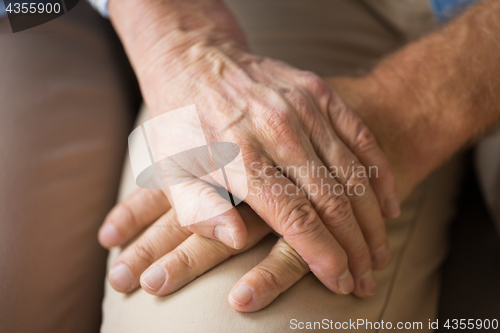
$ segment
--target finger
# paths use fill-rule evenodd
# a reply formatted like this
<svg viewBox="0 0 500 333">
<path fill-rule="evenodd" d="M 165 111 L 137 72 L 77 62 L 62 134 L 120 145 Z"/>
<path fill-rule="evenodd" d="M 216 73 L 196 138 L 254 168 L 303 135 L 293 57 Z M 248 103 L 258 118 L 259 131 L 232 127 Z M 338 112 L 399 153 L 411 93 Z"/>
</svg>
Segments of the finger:
<svg viewBox="0 0 500 333">
<path fill-rule="evenodd" d="M 388 244 L 388 240 L 384 221 L 377 198 L 370 184 L 369 175 L 365 167 L 349 152 L 343 154 L 339 152 L 332 151 L 330 156 L 338 156 L 337 160 L 341 170 L 345 170 L 339 173 L 338 178 L 339 182 L 345 186 L 347 196 L 351 202 L 354 214 L 368 245 L 374 269 L 380 269 L 384 268 L 389 264 L 391 256 Z"/>
<path fill-rule="evenodd" d="M 186 226 L 191 231 L 205 237 L 218 240 L 232 248 L 239 249 L 245 245 L 247 240 L 247 233 L 245 225 L 237 210 L 232 205 L 234 199 L 230 193 L 227 184 L 223 187 L 217 187 L 213 185 L 224 184 L 226 179 L 213 179 L 220 175 L 216 172 L 204 175 L 202 173 L 191 170 L 186 170 L 186 166 L 180 166 L 177 160 L 164 160 L 168 182 L 168 186 L 165 192 L 176 212 L 178 220 L 182 226 Z"/>
<path fill-rule="evenodd" d="M 217 241 L 194 234 L 187 239 L 173 250 L 157 261 L 144 272 L 141 277 L 141 285 L 146 292 L 157 296 L 169 294 L 177 290 L 193 280 L 218 264 L 224 261 L 232 255 L 246 250 L 252 247 L 266 235 L 271 231 L 268 225 L 264 222 L 246 205 L 242 205 L 243 207 L 239 209 L 248 226 L 248 243 L 243 249 L 239 250 L 232 249 Z"/>
<path fill-rule="evenodd" d="M 242 277 L 231 290 L 228 299 L 229 303 L 237 310 L 243 312 L 251 312 L 259 310 L 267 306 L 282 293 L 287 290 L 310 271 L 309 267 L 301 257 L 285 242 L 283 238 L 280 238 L 267 257 L 254 268 Z"/>
<path fill-rule="evenodd" d="M 307 170 L 306 175 L 295 181 L 306 185 L 306 192 L 312 185 L 317 189 L 322 188 L 320 192 L 329 192 L 323 190 L 325 185 L 337 186 L 330 182 L 330 178 L 335 177 L 350 200 L 355 219 L 351 218 L 350 222 L 359 223 L 364 237 L 356 231 L 356 244 L 367 243 L 373 258 L 374 268 L 379 269 L 384 267 L 390 262 L 390 255 L 384 221 L 381 212 L 379 202 L 370 182 L 372 170 L 371 166 L 367 169 L 341 140 L 337 136 L 332 127 L 324 120 L 322 115 L 317 108 L 317 102 L 312 99 L 310 95 L 297 90 L 290 90 L 284 93 L 293 106 L 298 110 L 298 114 L 303 116 L 301 120 L 309 134 L 315 154 L 310 150 L 295 155 L 299 158 L 309 154 L 309 158 L 301 163 L 295 157 L 294 164 L 300 168 Z M 357 265 L 366 267 L 370 258 L 360 254 L 366 252 L 360 244 L 355 250 L 362 262 L 356 263 L 352 260 L 353 251 L 347 253 L 350 260 L 350 267 Z M 329 198 L 322 200 L 326 193 L 320 195 L 312 196 L 311 200 L 318 212 L 325 212 L 320 202 L 328 202 Z M 334 234 L 341 245 L 347 244 L 345 240 L 341 240 Z M 287 156 L 279 162 L 285 163 L 291 159 Z M 323 222 L 330 217 L 320 213 Z M 315 182 L 315 177 L 319 177 L 320 183 Z M 364 276 L 369 272 L 359 272 Z M 287 168 L 291 167 L 293 171 L 293 165 L 287 165 Z M 352 123 L 351 128 L 358 128 Z M 296 178 L 304 173 L 299 172 Z M 329 188 L 335 190 L 335 186 Z"/>
<path fill-rule="evenodd" d="M 349 271 L 346 253 L 338 243 L 322 222 L 311 203 L 292 181 L 285 177 L 270 164 L 257 164 L 253 163 L 251 167 L 249 193 L 247 201 L 250 205 L 275 231 L 284 236 L 285 240 L 293 247 L 310 266 L 312 271 L 325 286 L 336 293 L 345 294 L 352 292 L 355 283 Z"/>
<path fill-rule="evenodd" d="M 241 249 L 246 245 L 248 236 L 247 230 L 242 223 L 239 222 L 243 220 L 234 207 L 231 210 L 227 211 L 220 215 L 210 219 L 187 226 L 187 229 L 194 233 L 204 237 L 220 241 L 227 246 L 234 249 Z"/>
<path fill-rule="evenodd" d="M 140 277 L 144 270 L 166 253 L 172 250 L 192 234 L 186 229 L 181 227 L 176 219 L 175 211 L 171 210 L 165 214 L 150 227 L 135 241 L 124 250 L 118 257 L 113 264 L 108 275 L 109 281 L 113 288 L 120 292 L 128 293 L 136 289 L 140 284 Z"/>
<path fill-rule="evenodd" d="M 341 139 L 361 161 L 364 165 L 374 169 L 376 171 L 376 175 L 370 179 L 377 197 L 384 216 L 387 218 L 395 218 L 399 216 L 400 212 L 400 201 L 394 172 L 386 156 L 378 144 L 373 134 L 360 118 L 342 102 L 336 93 L 332 92 L 331 100 L 327 109 L 327 114 L 334 129 Z"/>
<path fill-rule="evenodd" d="M 297 154 L 293 165 L 284 165 L 288 177 L 303 190 L 326 227 L 330 231 L 347 255 L 349 269 L 355 281 L 354 294 L 360 297 L 366 297 L 371 295 L 375 292 L 376 284 L 373 274 L 370 252 L 367 243 L 359 225 L 357 217 L 354 213 L 346 186 L 338 183 L 334 178 L 327 173 L 328 170 L 314 153 L 308 153 L 312 156 L 306 157 L 307 151 Z M 375 204 L 375 214 L 381 214 L 374 195 Z M 283 158 L 282 164 L 291 159 Z"/>
<path fill-rule="evenodd" d="M 127 242 L 146 226 L 152 223 L 159 217 L 170 209 L 169 201 L 161 190 L 153 190 L 139 189 L 130 196 L 116 205 L 107 216 L 98 233 L 98 238 L 101 245 L 106 248 L 121 245 Z"/>
<path fill-rule="evenodd" d="M 375 270 L 386 267 L 390 260 L 390 254 L 384 220 L 381 213 L 379 202 L 370 182 L 371 176 L 371 169 L 367 169 L 349 149 L 336 136 L 333 130 L 329 126 L 322 124 L 316 124 L 314 128 L 316 135 L 312 137 L 313 146 L 319 157 L 324 163 L 328 165 L 331 172 L 328 176 L 326 172 L 318 172 L 319 176 L 326 176 L 324 181 L 328 183 L 328 178 L 335 177 L 342 186 L 343 191 L 348 197 L 351 203 L 355 218 L 361 229 L 370 251 Z M 338 239 L 339 243 L 344 243 Z"/>
</svg>

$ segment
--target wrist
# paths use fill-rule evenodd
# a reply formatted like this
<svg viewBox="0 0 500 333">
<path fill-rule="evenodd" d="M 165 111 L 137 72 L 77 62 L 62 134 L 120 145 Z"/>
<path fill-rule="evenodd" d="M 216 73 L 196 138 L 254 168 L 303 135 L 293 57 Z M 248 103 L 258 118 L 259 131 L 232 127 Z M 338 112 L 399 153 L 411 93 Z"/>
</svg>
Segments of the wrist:
<svg viewBox="0 0 500 333">
<path fill-rule="evenodd" d="M 110 18 L 117 32 L 125 47 L 133 66 L 140 71 L 142 67 L 150 66 L 158 60 L 175 59 L 195 45 L 207 45 L 228 48 L 246 49 L 247 45 L 243 34 L 236 21 L 230 12 L 220 0 L 199 0 L 195 1 L 175 0 L 111 0 L 108 5 Z"/>
<path fill-rule="evenodd" d="M 108 7 L 110 19 L 122 42 L 139 81 L 144 99 L 152 116 L 176 108 L 172 104 L 179 107 L 190 103 L 182 100 L 182 105 L 178 106 L 172 93 L 180 87 L 177 78 L 190 76 L 194 79 L 199 78 L 216 66 L 202 59 L 213 57 L 212 63 L 225 56 L 236 58 L 247 49 L 245 39 L 235 19 L 221 0 L 195 0 L 191 1 L 179 0 L 110 0 Z"/>
</svg>

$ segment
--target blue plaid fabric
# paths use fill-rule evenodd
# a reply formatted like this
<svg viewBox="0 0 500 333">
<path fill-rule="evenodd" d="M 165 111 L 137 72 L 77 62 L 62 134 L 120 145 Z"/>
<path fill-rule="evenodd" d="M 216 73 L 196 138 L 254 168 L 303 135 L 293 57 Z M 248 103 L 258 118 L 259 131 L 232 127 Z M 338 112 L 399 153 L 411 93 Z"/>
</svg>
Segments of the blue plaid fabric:
<svg viewBox="0 0 500 333">
<path fill-rule="evenodd" d="M 431 7 L 437 20 L 441 22 L 444 22 L 452 18 L 468 7 L 479 0 L 430 0 Z"/>
</svg>

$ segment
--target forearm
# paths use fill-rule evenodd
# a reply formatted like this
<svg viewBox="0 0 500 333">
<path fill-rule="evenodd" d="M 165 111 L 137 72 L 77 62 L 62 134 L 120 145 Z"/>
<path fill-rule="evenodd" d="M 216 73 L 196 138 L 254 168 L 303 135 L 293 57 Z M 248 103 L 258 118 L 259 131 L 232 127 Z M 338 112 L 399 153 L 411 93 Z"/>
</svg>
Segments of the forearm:
<svg viewBox="0 0 500 333">
<path fill-rule="evenodd" d="M 404 196 L 417 183 L 464 145 L 474 140 L 500 120 L 500 44 L 496 36 L 500 36 L 500 2 L 492 0 L 477 5 L 442 29 L 408 46 L 381 62 L 368 77 L 360 79 L 343 79 L 331 81 L 332 85 L 340 92 L 346 103 L 359 113 L 375 134 L 388 156 L 396 171 L 401 192 Z"/>
<path fill-rule="evenodd" d="M 169 86 L 157 80 L 169 80 L 185 71 L 185 64 L 191 64 L 196 61 L 192 58 L 197 56 L 196 52 L 187 53 L 187 50 L 198 47 L 216 47 L 226 51 L 235 50 L 243 50 L 247 48 L 245 38 L 237 22 L 221 0 L 109 0 L 109 14 L 111 21 L 123 44 L 140 82 L 146 102 L 152 111 L 160 108 L 159 104 L 165 101 L 160 96 L 168 95 L 168 91 L 159 91 L 158 88 Z M 158 73 L 158 70 L 168 68 L 168 73 Z"/>
</svg>

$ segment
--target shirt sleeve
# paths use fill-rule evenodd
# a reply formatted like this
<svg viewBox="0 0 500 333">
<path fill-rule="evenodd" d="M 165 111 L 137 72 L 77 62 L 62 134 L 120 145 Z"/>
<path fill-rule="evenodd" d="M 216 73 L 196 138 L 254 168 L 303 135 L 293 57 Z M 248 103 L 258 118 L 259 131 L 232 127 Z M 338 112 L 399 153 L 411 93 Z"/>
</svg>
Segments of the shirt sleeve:
<svg viewBox="0 0 500 333">
<path fill-rule="evenodd" d="M 473 4 L 480 0 L 430 0 L 431 7 L 437 20 L 441 22 L 445 22 L 453 18 L 468 7 Z"/>
<path fill-rule="evenodd" d="M 110 0 L 88 0 L 88 1 L 102 16 L 107 18 L 108 16 L 108 1 Z"/>
</svg>

